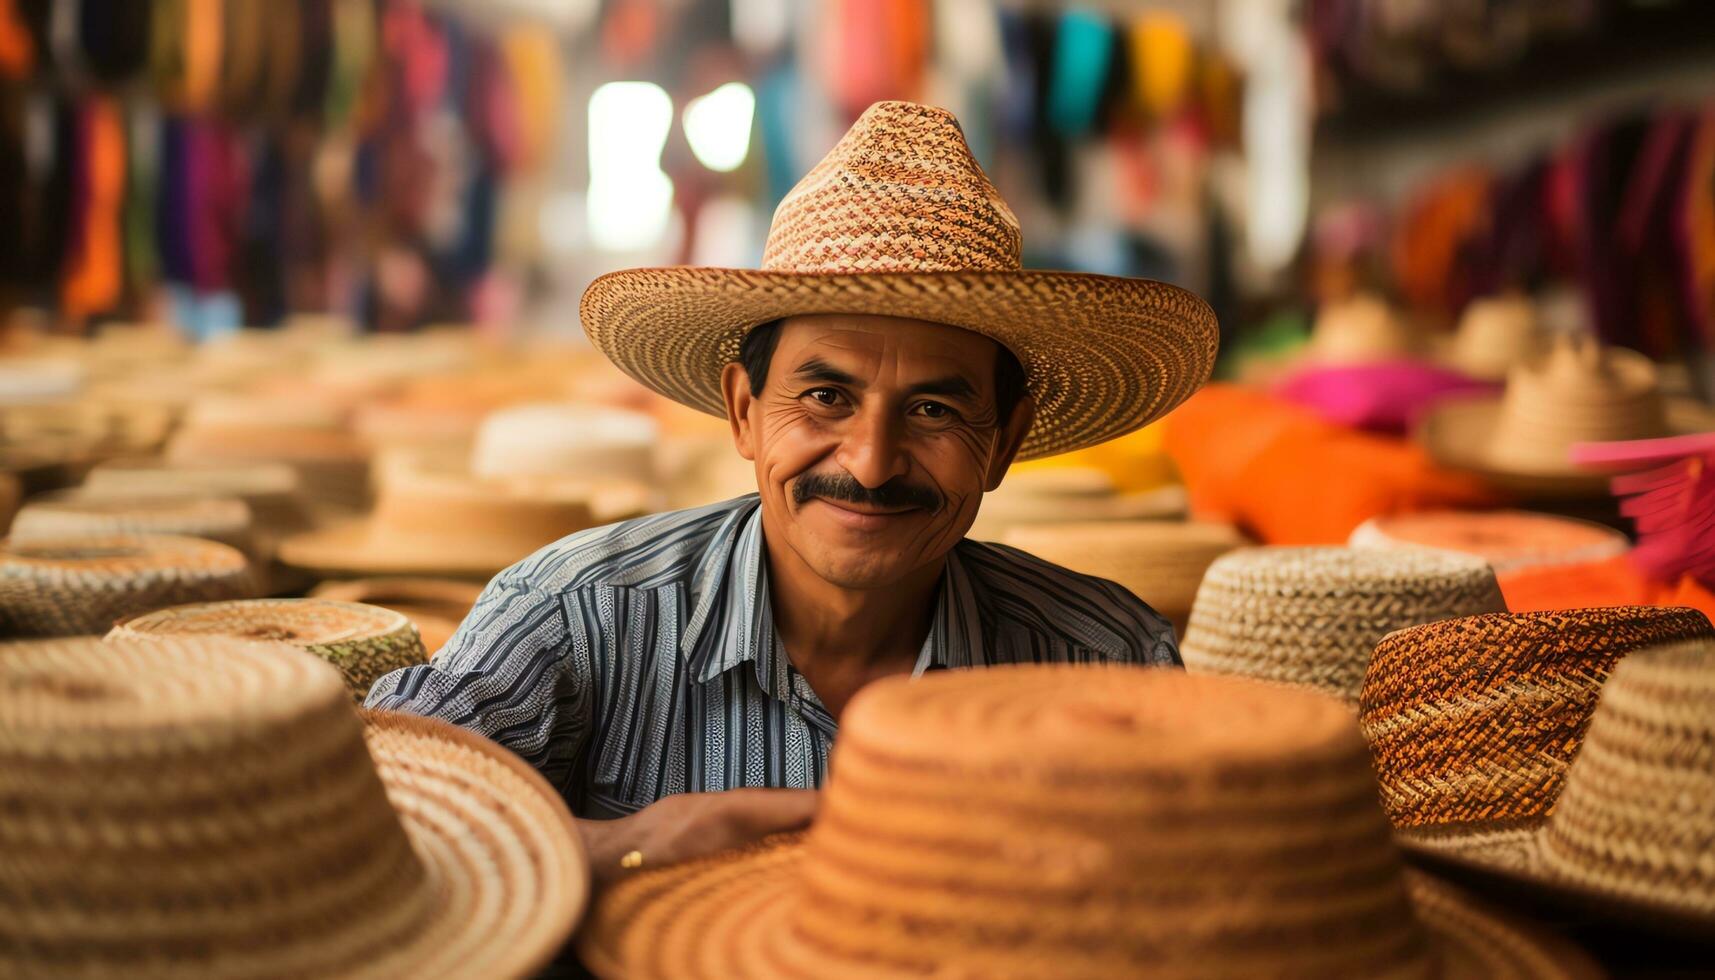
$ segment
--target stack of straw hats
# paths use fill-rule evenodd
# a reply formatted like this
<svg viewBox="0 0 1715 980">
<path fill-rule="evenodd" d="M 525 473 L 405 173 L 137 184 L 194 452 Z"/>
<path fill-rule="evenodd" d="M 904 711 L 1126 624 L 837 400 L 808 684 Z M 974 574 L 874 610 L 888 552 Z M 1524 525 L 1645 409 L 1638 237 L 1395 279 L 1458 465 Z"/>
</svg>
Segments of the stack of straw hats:
<svg viewBox="0 0 1715 980">
<path fill-rule="evenodd" d="M 428 718 L 355 711 L 338 673 L 314 657 L 284 645 L 195 636 L 152 641 L 53 640 L 0 645 L 0 794 L 8 813 L 0 828 L 0 959 L 0 976 L 113 976 L 524 977 L 542 969 L 573 931 L 587 899 L 588 867 L 572 817 L 551 787 L 523 762 L 485 739 Z"/>
<path fill-rule="evenodd" d="M 266 462 L 176 462 L 154 457 L 112 459 L 95 466 L 72 494 L 80 499 L 129 501 L 141 498 L 180 497 L 221 497 L 242 500 L 251 512 L 256 531 L 269 536 L 302 530 L 313 523 L 297 472 L 286 464 Z"/>
<path fill-rule="evenodd" d="M 228 545 L 197 538 L 167 535 L 115 535 L 0 543 L 0 636 L 67 636 L 105 633 L 116 620 L 141 612 L 179 603 L 247 597 L 255 594 L 256 584 L 245 555 Z"/>
<path fill-rule="evenodd" d="M 377 606 L 318 598 L 241 600 L 181 605 L 140 614 L 116 623 L 108 638 L 147 639 L 166 636 L 220 636 L 285 642 L 313 653 L 339 668 L 354 699 L 361 703 L 376 679 L 391 671 L 427 661 L 424 647 L 414 623 L 400 613 Z"/>
<path fill-rule="evenodd" d="M 998 489 L 985 495 L 969 536 L 980 539 L 1002 539 L 1012 527 L 1070 521 L 1113 521 L 1182 518 L 1187 505 L 1183 487 L 1174 485 L 1148 491 L 1127 493 L 1118 492 L 1113 476 L 1098 468 L 1086 466 L 1055 466 L 1011 471 Z"/>
<path fill-rule="evenodd" d="M 369 502 L 370 447 L 346 428 L 341 413 L 297 399 L 217 395 L 197 401 L 168 445 L 166 455 L 171 461 L 230 463 L 278 462 L 289 465 L 300 474 L 302 491 L 313 504 L 335 510 L 361 510 Z"/>
<path fill-rule="evenodd" d="M 1250 543 L 1234 527 L 1220 523 L 1115 521 L 1019 525 L 1008 530 L 1001 541 L 1071 570 L 1112 580 L 1132 592 L 1183 631 L 1204 573 L 1217 557 Z"/>
<path fill-rule="evenodd" d="M 1481 559 L 1449 553 L 1424 551 L 1375 551 L 1325 547 L 1268 547 L 1239 550 L 1221 557 L 1210 566 L 1197 593 L 1181 650 L 1186 666 L 1195 671 L 1244 674 L 1268 680 L 1316 687 L 1356 706 L 1373 647 L 1384 635 L 1407 626 L 1506 609 L 1492 570 Z"/>
<path fill-rule="evenodd" d="M 1544 734 L 1559 735 L 1573 743 L 1554 745 L 1553 805 L 1518 807 L 1509 799 L 1484 809 L 1466 794 L 1483 792 L 1483 780 L 1465 779 L 1464 794 L 1450 777 L 1442 809 L 1472 817 L 1458 823 L 1410 828 L 1401 841 L 1448 870 L 1461 869 L 1488 891 L 1519 894 L 1562 907 L 1591 921 L 1626 920 L 1640 927 L 1715 937 L 1715 778 L 1715 642 L 1705 625 L 1701 638 L 1644 646 L 1621 659 L 1600 689 L 1566 709 L 1577 726 L 1556 719 L 1558 700 L 1550 695 L 1536 710 Z M 1446 724 L 1431 735 L 1425 753 L 1444 747 L 1463 763 L 1454 773 L 1509 773 L 1543 768 L 1535 755 L 1550 740 L 1529 729 L 1497 730 L 1492 715 L 1467 725 Z M 1409 767 L 1396 766 L 1392 754 L 1376 756 L 1383 787 L 1410 778 Z M 1456 745 L 1462 733 L 1469 751 Z"/>
<path fill-rule="evenodd" d="M 583 961 L 603 977 L 944 976 L 1580 976 L 1594 969 L 1579 952 L 1401 864 L 1378 806 L 1366 749 L 1342 705 L 1315 692 L 1164 670 L 1028 665 L 885 679 L 859 693 L 844 716 L 829 785 L 808 834 L 628 878 L 603 895 L 581 937 Z"/>
<path fill-rule="evenodd" d="M 14 543 L 66 537 L 141 534 L 165 534 L 197 537 L 224 543 L 249 554 L 254 551 L 251 512 L 243 500 L 218 497 L 160 497 L 140 496 L 124 499 L 81 496 L 73 492 L 33 498 L 16 515 L 11 533 Z"/>
<path fill-rule="evenodd" d="M 1647 439 L 1715 429 L 1715 411 L 1689 399 L 1663 397 L 1654 364 L 1642 355 L 1628 350 L 1603 347 L 1585 337 L 1562 337 L 1542 356 L 1513 368 L 1502 396 L 1453 400 L 1441 403 L 1426 416 L 1420 435 L 1434 458 L 1444 465 L 1480 473 L 1496 484 L 1519 493 L 1547 497 L 1604 496 L 1607 477 L 1572 464 L 1571 447 L 1577 443 Z"/>
<path fill-rule="evenodd" d="M 1623 532 L 1595 523 L 1540 513 L 1504 510 L 1483 512 L 1437 511 L 1380 516 L 1370 519 L 1354 530 L 1349 541 L 1350 547 L 1372 549 L 1435 549 L 1472 555 L 1486 560 L 1498 575 L 1523 569 L 1604 560 L 1627 552 L 1631 544 Z"/>
<path fill-rule="evenodd" d="M 321 583 L 312 591 L 311 596 L 335 601 L 364 603 L 393 610 L 407 616 L 418 629 L 425 649 L 432 654 L 444 645 L 467 615 L 482 591 L 482 586 L 472 582 L 444 579 L 401 577 L 383 578 Z"/>
</svg>

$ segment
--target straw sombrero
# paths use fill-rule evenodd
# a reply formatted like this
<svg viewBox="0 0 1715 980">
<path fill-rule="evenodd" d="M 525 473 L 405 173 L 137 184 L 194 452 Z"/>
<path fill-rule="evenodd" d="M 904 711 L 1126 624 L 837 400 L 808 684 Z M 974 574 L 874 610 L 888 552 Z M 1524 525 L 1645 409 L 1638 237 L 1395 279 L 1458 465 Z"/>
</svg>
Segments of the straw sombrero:
<svg viewBox="0 0 1715 980">
<path fill-rule="evenodd" d="M 743 335 L 754 326 L 787 316 L 821 313 L 882 314 L 950 324 L 992 338 L 1019 358 L 1036 405 L 1036 419 L 1019 456 L 1025 459 L 1076 449 L 1123 434 L 1167 413 L 1204 383 L 1212 370 L 1218 341 L 1215 317 L 1204 302 L 1179 287 L 1146 280 L 1022 269 L 1019 222 L 970 154 L 957 120 L 943 109 L 903 102 L 878 102 L 867 110 L 823 160 L 784 198 L 775 212 L 760 270 L 687 267 L 636 269 L 606 274 L 590 285 L 581 302 L 581 322 L 595 346 L 626 373 L 666 397 L 714 415 L 725 415 L 718 379 L 725 364 L 736 360 Z"/>
<path fill-rule="evenodd" d="M 468 614 L 482 591 L 482 586 L 473 582 L 420 577 L 382 577 L 323 583 L 311 591 L 312 597 L 345 602 L 357 602 L 391 609 L 407 616 L 417 627 L 425 649 L 432 655 L 443 646 Z"/>
<path fill-rule="evenodd" d="M 254 596 L 257 584 L 245 556 L 230 546 L 198 538 L 166 535 L 111 535 L 16 542 L 0 540 L 0 636 L 67 636 L 105 633 L 116 620 L 138 613 L 180 603 Z"/>
<path fill-rule="evenodd" d="M 339 674 L 317 659 L 286 645 L 199 637 L 153 641 L 56 640 L 0 645 L 0 878 L 0 975 L 104 977 L 524 977 L 545 966 L 573 929 L 588 898 L 587 862 L 572 817 L 554 791 L 527 765 L 494 743 L 437 720 L 354 710 Z"/>
<path fill-rule="evenodd" d="M 1172 484 L 1141 491 L 1121 492 L 1110 473 L 1093 466 L 1030 466 L 1010 469 L 1000 487 L 984 495 L 978 514 L 967 536 L 978 539 L 1003 539 L 1011 528 L 1069 521 L 1110 522 L 1181 519 L 1187 507 L 1187 494 L 1182 485 Z"/>
<path fill-rule="evenodd" d="M 1002 541 L 1045 560 L 1082 573 L 1109 579 L 1129 590 L 1183 630 L 1199 585 L 1209 565 L 1222 555 L 1250 543 L 1233 526 L 1216 523 L 1173 521 L 1117 521 L 1113 522 L 1073 522 L 1016 526 L 1007 531 Z"/>
<path fill-rule="evenodd" d="M 1497 485 L 1530 497 L 1606 497 L 1608 475 L 1572 464 L 1571 449 L 1576 443 L 1636 440 L 1715 430 L 1715 410 L 1687 398 L 1666 398 L 1660 391 L 1655 366 L 1642 354 L 1619 348 L 1603 348 L 1587 338 L 1563 337 L 1542 356 L 1513 368 L 1503 396 L 1452 400 L 1440 403 L 1425 416 L 1419 435 L 1437 462 L 1453 468 L 1476 472 Z"/>
<path fill-rule="evenodd" d="M 169 534 L 203 538 L 227 544 L 251 555 L 254 551 L 250 508 L 239 498 L 176 496 L 160 497 L 141 495 L 125 498 L 90 497 L 73 491 L 32 498 L 16 515 L 11 533 L 14 543 L 43 539 L 121 534 Z"/>
<path fill-rule="evenodd" d="M 1242 674 L 1267 680 L 1314 686 L 1356 706 L 1372 649 L 1384 635 L 1400 628 L 1507 608 L 1491 568 L 1480 559 L 1451 553 L 1408 550 L 1364 550 L 1330 547 L 1263 547 L 1242 549 L 1217 558 L 1207 570 L 1194 601 L 1181 652 L 1187 667 L 1194 671 Z"/>
<path fill-rule="evenodd" d="M 427 655 L 415 625 L 403 614 L 379 606 L 317 598 L 288 598 L 225 601 L 174 606 L 123 619 L 108 633 L 108 638 L 149 639 L 166 636 L 209 635 L 284 642 L 316 654 L 339 669 L 356 701 L 361 703 L 378 677 L 397 669 L 426 662 Z"/>
<path fill-rule="evenodd" d="M 1399 976 L 1542 977 L 1595 975 L 1592 963 L 1565 943 L 1494 913 L 1457 890 L 1403 868 L 1375 799 L 1374 775 L 1350 714 L 1325 695 L 1233 678 L 1129 667 L 1022 665 L 882 680 L 860 692 L 844 716 L 830 781 L 806 835 L 625 878 L 601 897 L 580 939 L 580 956 L 599 976 L 640 978 L 981 976 L 988 977 Z"/>
<path fill-rule="evenodd" d="M 1468 305 L 1460 317 L 1455 333 L 1443 347 L 1443 358 L 1445 362 L 1473 377 L 1494 380 L 1504 379 L 1513 367 L 1537 357 L 1547 345 L 1548 335 L 1531 300 L 1523 295 L 1514 294 L 1475 300 Z"/>
<path fill-rule="evenodd" d="M 1348 365 L 1409 359 L 1423 353 L 1426 342 L 1421 333 L 1408 323 L 1383 298 L 1370 294 L 1361 294 L 1327 304 L 1318 312 L 1310 339 L 1298 359 L 1301 364 Z"/>
<path fill-rule="evenodd" d="M 1624 533 L 1600 524 L 1553 515 L 1521 511 L 1433 511 L 1380 516 L 1368 520 L 1353 531 L 1348 543 L 1355 548 L 1412 548 L 1444 550 L 1477 556 L 1488 562 L 1498 575 L 1523 569 L 1604 560 L 1627 552 L 1631 544 Z"/>
<path fill-rule="evenodd" d="M 1715 940 L 1715 819 L 1715 643 L 1705 621 L 1702 638 L 1632 651 L 1614 666 L 1594 705 L 1576 752 L 1558 776 L 1560 787 L 1551 809 L 1514 813 L 1505 799 L 1476 821 L 1406 829 L 1400 841 L 1439 867 L 1459 870 L 1489 891 L 1539 899 L 1602 922 L 1622 919 L 1644 928 L 1689 933 Z M 1483 772 L 1504 771 L 1531 760 L 1526 743 L 1540 740 L 1527 731 L 1494 745 Z M 1380 757 L 1377 765 L 1384 784 L 1400 775 Z M 1487 724 L 1469 724 L 1456 730 L 1495 734 Z M 1429 745 L 1446 744 L 1443 735 Z"/>
</svg>

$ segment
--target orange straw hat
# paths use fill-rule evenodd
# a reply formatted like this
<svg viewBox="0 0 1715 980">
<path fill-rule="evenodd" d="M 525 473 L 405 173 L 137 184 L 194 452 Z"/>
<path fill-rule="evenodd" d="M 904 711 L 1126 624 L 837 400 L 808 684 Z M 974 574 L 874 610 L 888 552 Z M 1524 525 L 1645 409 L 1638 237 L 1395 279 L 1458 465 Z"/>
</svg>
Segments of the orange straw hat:
<svg viewBox="0 0 1715 980">
<path fill-rule="evenodd" d="M 1594 975 L 1593 964 L 1561 941 L 1493 913 L 1455 889 L 1404 869 L 1376 801 L 1367 753 L 1348 712 L 1327 696 L 1245 680 L 1130 667 L 1023 665 L 881 680 L 856 696 L 843 719 L 830 782 L 808 834 L 629 877 L 602 896 L 580 941 L 583 962 L 603 977 L 1194 977 L 1258 975 L 1540 977 Z"/>
<path fill-rule="evenodd" d="M 1022 269 L 1019 222 L 970 154 L 957 120 L 945 110 L 906 102 L 879 102 L 869 108 L 822 161 L 783 199 L 775 213 L 760 270 L 683 267 L 624 270 L 599 277 L 582 296 L 581 320 L 594 346 L 628 374 L 665 396 L 711 414 L 725 415 L 718 379 L 725 364 L 736 359 L 743 335 L 755 325 L 794 315 L 826 313 L 883 314 L 948 324 L 987 336 L 1011 351 L 1024 368 L 1037 413 L 1019 458 L 1044 456 L 1095 444 L 1133 430 L 1169 412 L 1209 378 L 1218 344 L 1216 320 L 1206 304 L 1184 289 L 1148 280 Z"/>
<path fill-rule="evenodd" d="M 1523 675 L 1508 700 L 1530 702 L 1509 710 L 1484 709 L 1466 722 L 1444 714 L 1437 723 L 1399 726 L 1398 735 L 1415 726 L 1421 744 L 1406 754 L 1402 739 L 1392 739 L 1393 749 L 1377 749 L 1377 768 L 1397 818 L 1401 792 L 1424 803 L 1404 811 L 1409 817 L 1445 821 L 1402 827 L 1400 842 L 1442 867 L 1480 882 L 1485 891 L 1518 893 L 1610 921 L 1619 916 L 1643 927 L 1715 936 L 1715 727 L 1715 639 L 1706 620 L 1672 627 L 1665 620 L 1651 628 L 1621 630 L 1624 653 L 1601 686 L 1583 679 L 1577 657 L 1560 657 L 1548 667 Z M 1448 762 L 1420 798 L 1414 783 L 1439 751 Z M 1479 691 L 1418 709 L 1429 720 L 1451 700 L 1478 705 Z M 1613 665 L 1607 642 L 1587 632 L 1593 657 Z M 1401 714 L 1391 709 L 1365 724 L 1372 730 Z M 1669 641 L 1672 634 L 1697 639 Z"/>
<path fill-rule="evenodd" d="M 572 817 L 553 789 L 523 762 L 490 741 L 433 719 L 356 711 L 337 672 L 315 657 L 285 645 L 204 636 L 149 641 L 52 640 L 0 645 L 0 873 L 0 975 L 158 978 L 192 976 L 441 977 L 524 977 L 546 966 L 574 928 L 588 898 L 588 864 Z"/>
<path fill-rule="evenodd" d="M 256 594 L 257 581 L 245 555 L 228 545 L 198 538 L 168 535 L 112 535 L 32 540 L 28 542 L 0 541 L 0 637 L 102 635 L 120 618 L 164 606 L 199 601 L 247 597 Z"/>
<path fill-rule="evenodd" d="M 1443 550 L 1472 555 L 1486 560 L 1498 575 L 1523 569 L 1604 560 L 1624 553 L 1631 548 L 1625 533 L 1596 523 L 1526 511 L 1428 511 L 1373 517 L 1354 530 L 1348 543 L 1355 548 L 1409 548 Z"/>
</svg>

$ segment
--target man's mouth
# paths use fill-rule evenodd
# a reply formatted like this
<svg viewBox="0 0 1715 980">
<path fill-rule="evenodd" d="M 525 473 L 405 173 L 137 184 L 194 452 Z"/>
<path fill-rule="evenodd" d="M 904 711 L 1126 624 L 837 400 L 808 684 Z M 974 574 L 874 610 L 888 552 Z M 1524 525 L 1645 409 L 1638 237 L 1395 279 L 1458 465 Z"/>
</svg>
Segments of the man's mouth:
<svg viewBox="0 0 1715 980">
<path fill-rule="evenodd" d="M 922 509 L 914 506 L 887 508 L 831 499 L 819 496 L 811 499 L 829 508 L 833 517 L 841 523 L 858 530 L 874 530 L 887 526 L 897 519 L 918 512 Z"/>
</svg>

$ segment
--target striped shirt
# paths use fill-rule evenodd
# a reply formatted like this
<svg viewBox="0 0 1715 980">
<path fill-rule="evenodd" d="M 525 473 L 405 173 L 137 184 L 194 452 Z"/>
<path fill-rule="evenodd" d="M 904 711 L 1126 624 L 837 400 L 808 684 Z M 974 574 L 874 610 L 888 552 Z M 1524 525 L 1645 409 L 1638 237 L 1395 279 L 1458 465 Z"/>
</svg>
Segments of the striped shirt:
<svg viewBox="0 0 1715 980">
<path fill-rule="evenodd" d="M 648 517 L 570 535 L 505 570 L 488 585 L 464 622 L 431 663 L 397 670 L 375 682 L 367 705 L 434 716 L 472 729 L 510 748 L 541 771 L 581 817 L 619 817 L 674 793 L 746 787 L 818 788 L 825 778 L 837 724 L 787 657 L 774 633 L 758 499 L 752 495 L 716 505 Z M 966 540 L 948 554 L 935 610 L 914 671 L 1022 662 L 1118 661 L 1149 664 L 1180 663 L 1171 625 L 1115 583 L 1074 573 L 1014 549 Z"/>
</svg>

